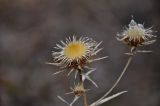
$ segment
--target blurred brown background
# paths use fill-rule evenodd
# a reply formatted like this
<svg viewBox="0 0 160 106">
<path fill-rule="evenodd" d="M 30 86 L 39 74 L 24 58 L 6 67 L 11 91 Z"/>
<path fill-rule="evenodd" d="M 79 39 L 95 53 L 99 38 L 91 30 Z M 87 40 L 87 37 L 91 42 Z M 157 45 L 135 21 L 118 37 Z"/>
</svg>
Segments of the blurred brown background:
<svg viewBox="0 0 160 106">
<path fill-rule="evenodd" d="M 92 66 L 97 68 L 96 72 L 92 74 L 92 78 L 96 81 L 100 88 L 96 88 L 88 82 L 86 82 L 87 87 L 92 89 L 92 91 L 88 93 L 90 103 L 97 99 L 112 86 L 127 61 L 127 56 L 123 54 L 129 50 L 129 48 L 115 39 L 116 32 L 121 32 L 125 25 L 128 25 L 133 14 L 135 20 L 140 23 L 144 23 L 145 27 L 153 26 L 153 30 L 156 30 L 157 42 L 144 48 L 145 49 L 154 51 L 153 53 L 147 54 L 137 54 L 134 58 L 127 72 L 113 93 L 123 90 L 128 90 L 129 92 L 103 105 L 104 106 L 160 106 L 160 47 L 159 43 L 160 27 L 160 4 L 159 0 L 0 0 L 0 106 L 65 106 L 65 104 L 58 100 L 56 96 L 61 95 L 69 101 L 72 101 L 72 96 L 63 96 L 64 93 L 69 92 L 69 88 L 73 81 L 72 77 L 69 82 L 65 72 L 54 77 L 53 78 L 52 73 L 60 70 L 56 67 L 46 65 L 45 62 L 52 61 L 51 52 L 56 43 L 59 43 L 59 40 L 63 40 L 68 36 L 75 34 L 79 36 L 84 35 L 99 41 L 103 40 L 103 44 L 100 46 L 105 48 L 99 55 L 100 56 L 109 55 L 108 59 L 94 63 Z M 80 102 L 79 104 L 75 104 L 75 106 L 83 106 Z"/>
</svg>

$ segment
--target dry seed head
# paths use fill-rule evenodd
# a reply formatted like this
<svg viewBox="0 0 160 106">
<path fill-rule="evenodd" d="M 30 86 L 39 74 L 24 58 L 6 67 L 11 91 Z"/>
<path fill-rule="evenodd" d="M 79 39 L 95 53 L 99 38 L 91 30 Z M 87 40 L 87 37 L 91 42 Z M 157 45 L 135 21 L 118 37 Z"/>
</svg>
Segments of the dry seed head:
<svg viewBox="0 0 160 106">
<path fill-rule="evenodd" d="M 90 61 L 91 61 L 91 57 L 97 54 L 101 49 L 98 49 L 98 47 L 100 44 L 95 41 L 94 40 L 87 37 L 81 37 L 78 39 L 77 40 L 75 36 L 72 37 L 74 38 L 66 38 L 66 42 L 61 41 L 62 45 L 57 44 L 57 47 L 54 47 L 59 50 L 57 51 L 53 51 L 53 57 L 56 64 L 56 65 L 60 66 L 64 68 L 69 68 L 73 69 L 84 68 L 85 64 Z"/>
<path fill-rule="evenodd" d="M 82 96 L 85 91 L 85 89 L 84 89 L 82 84 L 78 84 L 73 88 L 75 89 L 72 89 L 74 94 L 77 96 Z"/>
<path fill-rule="evenodd" d="M 128 27 L 128 28 L 125 29 L 121 34 L 117 34 L 118 38 L 118 40 L 125 42 L 127 45 L 134 47 L 145 45 L 151 44 L 151 43 L 155 42 L 155 40 L 151 40 L 152 37 L 156 37 L 155 36 L 151 34 L 154 32 L 150 29 L 152 28 L 145 29 L 143 25 L 142 24 L 138 24 L 132 19 Z"/>
</svg>

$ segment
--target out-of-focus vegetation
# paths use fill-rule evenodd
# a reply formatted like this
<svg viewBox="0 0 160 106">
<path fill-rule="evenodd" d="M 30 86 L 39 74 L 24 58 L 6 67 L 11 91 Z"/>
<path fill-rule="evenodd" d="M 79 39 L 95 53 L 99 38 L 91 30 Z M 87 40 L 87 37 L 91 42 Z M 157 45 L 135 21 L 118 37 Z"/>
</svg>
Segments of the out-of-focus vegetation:
<svg viewBox="0 0 160 106">
<path fill-rule="evenodd" d="M 129 50 L 129 48 L 116 40 L 115 36 L 117 32 L 121 32 L 123 26 L 128 24 L 132 14 L 136 22 L 143 23 L 145 27 L 149 27 L 153 25 L 153 30 L 159 31 L 160 27 L 160 4 L 159 0 L 0 0 L 0 106 L 65 106 L 56 97 L 56 95 L 61 94 L 61 95 L 69 91 L 70 84 L 69 86 L 65 73 L 53 77 L 52 73 L 56 72 L 58 68 L 46 65 L 45 62 L 52 61 L 51 52 L 57 41 L 62 40 L 67 36 L 71 36 L 74 34 L 88 36 L 93 38 L 99 41 L 103 40 L 104 51 L 100 54 L 110 56 L 109 59 L 102 62 L 93 64 L 93 66 L 97 68 L 97 70 L 93 76 L 94 80 L 99 84 L 100 88 L 98 89 L 88 83 L 88 87 L 94 90 L 88 93 L 90 102 L 94 101 L 104 93 L 108 89 L 112 86 L 112 84 L 120 73 L 128 57 L 123 54 Z M 159 83 L 160 79 L 160 54 L 159 37 L 160 33 L 156 31 L 157 38 L 157 42 L 154 44 L 145 48 L 153 51 L 153 53 L 140 55 L 139 54 L 135 57 L 126 74 L 119 85 L 116 90 L 128 90 L 128 93 L 104 105 L 113 106 L 160 106 L 160 87 Z"/>
</svg>

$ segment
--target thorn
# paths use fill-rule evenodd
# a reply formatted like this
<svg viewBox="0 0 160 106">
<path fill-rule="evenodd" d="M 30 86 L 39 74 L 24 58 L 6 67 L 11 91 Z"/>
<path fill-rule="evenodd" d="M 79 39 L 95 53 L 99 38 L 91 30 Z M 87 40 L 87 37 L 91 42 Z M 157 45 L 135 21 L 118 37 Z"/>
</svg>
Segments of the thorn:
<svg viewBox="0 0 160 106">
<path fill-rule="evenodd" d="M 137 50 L 138 53 L 152 53 L 152 51 L 142 50 Z"/>
<path fill-rule="evenodd" d="M 58 63 L 54 63 L 46 62 L 45 64 L 51 65 L 60 66 L 60 64 Z"/>
<path fill-rule="evenodd" d="M 104 56 L 104 57 L 93 59 L 88 61 L 91 62 L 97 61 L 108 58 L 110 56 Z"/>
<path fill-rule="evenodd" d="M 62 72 L 67 71 L 65 70 L 61 70 L 59 71 L 54 73 L 51 75 L 56 75 Z"/>
<path fill-rule="evenodd" d="M 75 74 L 75 79 L 76 79 L 78 72 L 76 69 Z"/>
<path fill-rule="evenodd" d="M 59 96 L 57 96 L 60 100 L 70 106 L 70 104 L 65 100 L 61 97 Z"/>
<path fill-rule="evenodd" d="M 132 53 L 123 53 L 126 55 L 132 56 L 134 54 Z"/>
<path fill-rule="evenodd" d="M 98 106 L 106 102 L 108 102 L 108 101 L 113 99 L 127 92 L 128 91 L 123 91 L 118 93 L 117 93 L 111 96 L 105 98 L 99 101 L 97 101 L 91 104 L 90 106 Z"/>
<path fill-rule="evenodd" d="M 71 76 L 70 75 L 74 70 L 75 69 L 71 69 L 72 70 L 68 72 L 70 73 L 67 74 L 67 76 Z"/>
</svg>

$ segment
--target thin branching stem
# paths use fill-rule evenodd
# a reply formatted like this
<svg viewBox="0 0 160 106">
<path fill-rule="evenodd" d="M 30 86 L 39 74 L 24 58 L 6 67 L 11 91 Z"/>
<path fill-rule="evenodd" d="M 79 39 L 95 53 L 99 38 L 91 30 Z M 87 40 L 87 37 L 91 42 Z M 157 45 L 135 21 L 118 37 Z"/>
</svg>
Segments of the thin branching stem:
<svg viewBox="0 0 160 106">
<path fill-rule="evenodd" d="M 114 84 L 108 91 L 108 92 L 105 93 L 101 98 L 96 101 L 96 103 L 100 101 L 110 94 L 112 91 L 118 84 L 122 78 L 128 67 L 131 62 L 131 61 L 133 57 L 133 55 L 130 55 L 130 56 L 122 72 Z"/>
<path fill-rule="evenodd" d="M 80 80 L 80 82 L 82 85 L 83 89 L 86 89 L 84 87 L 84 83 L 82 79 L 82 70 L 79 69 L 78 72 Z M 85 92 L 84 91 L 83 96 L 84 106 L 89 106 L 88 103 L 87 96 Z"/>
</svg>

